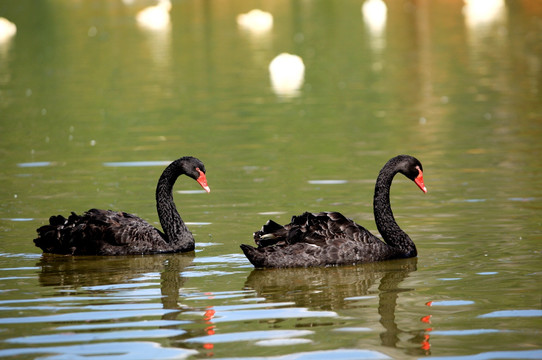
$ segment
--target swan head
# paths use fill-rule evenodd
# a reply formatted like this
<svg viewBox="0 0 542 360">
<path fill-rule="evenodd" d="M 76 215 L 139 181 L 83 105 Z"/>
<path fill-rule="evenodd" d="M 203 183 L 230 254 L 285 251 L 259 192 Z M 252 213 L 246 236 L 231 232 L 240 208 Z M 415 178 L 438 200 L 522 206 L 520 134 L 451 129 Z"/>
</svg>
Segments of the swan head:
<svg viewBox="0 0 542 360">
<path fill-rule="evenodd" d="M 420 161 L 414 157 L 407 155 L 400 155 L 389 161 L 396 160 L 396 165 L 397 170 L 411 180 L 415 182 L 418 187 L 425 193 L 427 193 L 427 189 L 424 184 L 423 173 L 423 167 Z"/>
<path fill-rule="evenodd" d="M 197 181 L 208 194 L 210 192 L 210 188 L 207 183 L 205 166 L 202 161 L 194 157 L 188 156 L 182 158 L 178 160 L 180 167 L 181 172 Z"/>
</svg>

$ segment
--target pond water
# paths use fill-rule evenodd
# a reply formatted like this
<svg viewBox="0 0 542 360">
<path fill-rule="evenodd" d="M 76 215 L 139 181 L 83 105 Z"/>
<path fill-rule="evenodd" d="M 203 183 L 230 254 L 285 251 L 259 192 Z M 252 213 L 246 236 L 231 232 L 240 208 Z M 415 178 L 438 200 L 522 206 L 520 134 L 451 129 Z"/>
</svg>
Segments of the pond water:
<svg viewBox="0 0 542 360">
<path fill-rule="evenodd" d="M 542 359 L 542 44 L 542 7 L 538 0 L 458 0 L 224 1 L 173 0 L 168 22 L 151 28 L 136 21 L 137 13 L 153 1 L 65 0 L 0 0 L 0 14 L 17 25 L 17 33 L 0 39 L 0 313 L 0 357 L 23 359 L 164 359 L 168 358 L 315 359 Z M 339 211 L 376 233 L 372 211 L 372 194 L 377 173 L 388 159 L 400 153 L 412 154 L 423 162 L 427 195 L 405 178 L 397 177 L 391 194 L 396 220 L 418 245 L 419 258 L 365 265 L 309 269 L 255 270 L 239 249 L 269 218 L 282 224 L 303 211 Z M 205 162 L 211 194 L 203 193 L 196 183 L 182 177 L 174 189 L 177 205 L 197 240 L 195 253 L 121 257 L 44 256 L 32 243 L 36 228 L 46 223 L 49 216 L 96 207 L 131 212 L 159 226 L 153 195 L 158 177 L 166 163 L 186 154 L 196 156 Z M 286 84 L 270 77 L 268 65 L 275 56 L 285 52 L 302 57 L 305 73 L 288 73 Z M 238 25 L 235 18 L 257 6 L 273 14 L 273 28 L 253 30 Z"/>
</svg>

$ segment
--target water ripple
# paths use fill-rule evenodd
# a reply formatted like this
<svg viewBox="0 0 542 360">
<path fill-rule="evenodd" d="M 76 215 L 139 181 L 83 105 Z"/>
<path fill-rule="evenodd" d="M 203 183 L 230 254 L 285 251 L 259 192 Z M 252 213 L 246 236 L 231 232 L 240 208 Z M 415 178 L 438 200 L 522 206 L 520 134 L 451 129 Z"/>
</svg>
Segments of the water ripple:
<svg viewBox="0 0 542 360">
<path fill-rule="evenodd" d="M 254 345 L 263 346 L 286 346 L 293 345 L 308 344 L 313 343 L 313 341 L 308 339 L 298 338 L 292 338 L 288 339 L 274 339 L 257 341 Z"/>
<path fill-rule="evenodd" d="M 349 297 L 345 297 L 344 300 L 352 301 L 359 300 L 364 300 L 376 298 L 376 296 L 370 295 L 364 295 L 362 296 L 357 296 Z"/>
<path fill-rule="evenodd" d="M 497 311 L 477 316 L 480 318 L 492 318 L 515 317 L 541 317 L 542 315 L 542 310 L 505 310 L 501 311 Z"/>
<path fill-rule="evenodd" d="M 138 167 L 159 166 L 165 166 L 169 165 L 172 161 L 128 161 L 126 162 L 104 162 L 103 165 L 107 167 Z"/>
<path fill-rule="evenodd" d="M 305 330 L 269 330 L 267 331 L 257 331 L 235 332 L 224 334 L 217 334 L 191 338 L 186 341 L 190 343 L 226 343 L 244 341 L 249 341 L 267 339 L 288 338 L 309 335 L 314 333 L 313 331 Z"/>
<path fill-rule="evenodd" d="M 5 221 L 20 222 L 25 222 L 32 221 L 35 219 L 31 218 L 2 218 L 1 220 Z"/>
<path fill-rule="evenodd" d="M 209 276 L 219 276 L 235 274 L 240 272 L 225 271 L 213 270 L 209 270 L 207 271 L 185 271 L 181 273 L 182 276 L 186 278 L 206 277 Z"/>
<path fill-rule="evenodd" d="M 206 271 L 183 271 L 181 274 L 182 277 L 189 278 L 199 277 L 214 276 L 221 276 L 226 275 L 237 274 L 240 272 L 238 271 L 227 271 L 213 270 L 210 270 Z"/>
<path fill-rule="evenodd" d="M 507 332 L 508 331 L 504 331 L 495 329 L 469 329 L 465 330 L 433 330 L 430 335 L 434 335 L 457 336 L 465 336 L 474 335 L 487 334 L 492 333 Z"/>
<path fill-rule="evenodd" d="M 30 348 L 30 347 L 0 350 L 0 357 L 17 356 L 28 354 L 63 354 L 55 357 L 55 359 L 73 359 L 79 357 L 85 357 L 93 355 L 99 355 L 101 359 L 130 360 L 165 359 L 184 359 L 189 356 L 197 354 L 197 351 L 177 348 L 164 348 L 159 344 L 152 342 L 104 342 L 106 343 L 88 344 L 80 344 L 69 346 L 64 346 L 42 347 Z"/>
<path fill-rule="evenodd" d="M 108 340 L 112 340 L 135 339 L 162 338 L 178 336 L 187 332 L 183 330 L 163 329 L 154 329 L 152 330 L 131 330 L 123 331 L 80 333 L 68 333 L 45 335 L 29 336 L 7 339 L 4 341 L 11 343 L 38 344 L 49 344 L 69 342 L 84 342 Z"/>
<path fill-rule="evenodd" d="M 484 360 L 507 359 L 542 359 L 542 350 L 526 350 L 522 351 L 497 351 L 481 353 L 473 355 L 459 356 L 456 355 L 452 356 L 423 358 L 423 359 L 440 360 Z"/>
<path fill-rule="evenodd" d="M 136 283 L 132 283 L 114 284 L 102 285 L 86 286 L 82 287 L 82 289 L 92 291 L 98 291 L 115 290 L 124 289 L 137 288 L 147 286 L 156 286 L 156 283 L 148 282 L 146 283 L 140 282 Z"/>
<path fill-rule="evenodd" d="M 308 183 L 311 184 L 324 185 L 328 185 L 345 184 L 349 182 L 346 180 L 309 180 Z"/>
<path fill-rule="evenodd" d="M 275 309 L 242 310 L 226 311 L 222 311 L 216 312 L 213 318 L 213 323 L 217 323 L 237 321 L 255 321 L 269 319 L 286 319 L 291 318 L 295 319 L 312 317 L 316 318 L 323 317 L 338 317 L 338 313 L 331 311 L 312 311 L 306 308 L 301 308 L 291 307 L 293 308 Z"/>
<path fill-rule="evenodd" d="M 40 268 L 41 267 L 25 266 L 24 267 L 20 267 L 4 268 L 0 268 L 0 271 L 12 271 L 17 270 L 15 271 L 24 270 L 39 270 Z"/>
<path fill-rule="evenodd" d="M 139 327 L 156 327 L 175 326 L 179 325 L 188 324 L 192 321 L 166 320 L 146 320 L 144 321 L 139 321 L 119 323 L 90 324 L 74 325 L 60 326 L 55 329 L 63 331 L 70 330 L 70 331 L 77 330 L 82 330 L 105 329 L 116 328 Z"/>
<path fill-rule="evenodd" d="M 179 190 L 175 192 L 179 194 L 205 194 L 208 193 L 204 190 Z"/>
<path fill-rule="evenodd" d="M 470 305 L 474 304 L 474 301 L 464 300 L 443 300 L 441 301 L 432 301 L 427 303 L 428 306 L 461 306 Z"/>
<path fill-rule="evenodd" d="M 203 292 L 205 293 L 200 292 L 189 294 L 180 295 L 185 297 L 188 300 L 200 300 L 219 299 L 223 299 L 240 297 L 245 296 L 248 294 L 253 294 L 253 290 L 243 290 L 239 291 L 235 291 L 215 292 Z"/>
<path fill-rule="evenodd" d="M 247 309 L 267 308 L 274 307 L 282 307 L 294 305 L 296 304 L 293 302 L 281 302 L 279 303 L 268 303 L 250 304 L 228 305 L 217 306 L 213 306 L 214 311 L 227 311 Z"/>
<path fill-rule="evenodd" d="M 60 303 L 77 302 L 96 301 L 111 300 L 111 298 L 106 296 L 95 296 L 97 297 L 89 296 L 68 296 L 64 297 L 53 297 L 47 298 L 47 302 L 58 302 Z M 41 303 L 45 300 L 42 298 L 36 298 L 34 299 L 20 299 L 0 300 L 0 304 L 4 305 L 7 304 L 15 304 L 34 303 L 39 302 L 37 303 Z M 134 297 L 125 297 L 115 296 L 115 300 L 129 300 Z"/>
<path fill-rule="evenodd" d="M 257 360 L 327 360 L 332 359 L 349 360 L 372 359 L 391 359 L 388 356 L 377 351 L 354 349 L 338 349 L 336 350 L 329 350 L 294 353 L 282 356 L 268 357 L 256 357 L 236 358 L 234 359 Z M 229 360 L 229 358 L 217 358 L 217 360 Z"/>
<path fill-rule="evenodd" d="M 156 309 L 154 310 L 147 310 L 107 311 L 84 312 L 37 316 L 0 318 L 0 324 L 12 324 L 35 323 L 63 322 L 107 320 L 134 317 L 139 318 L 139 317 L 162 316 L 169 313 L 178 311 L 176 310 Z"/>
<path fill-rule="evenodd" d="M 343 332 L 368 332 L 373 330 L 371 328 L 361 327 L 342 327 L 344 328 L 340 328 L 334 329 L 334 331 Z"/>
<path fill-rule="evenodd" d="M 37 259 L 41 258 L 42 255 L 41 254 L 37 254 L 19 253 L 18 254 L 12 253 L 0 253 L 0 257 L 10 258 L 14 258 L 33 259 Z"/>
<path fill-rule="evenodd" d="M 17 166 L 20 167 L 26 168 L 29 167 L 45 167 L 50 166 L 54 163 L 47 161 L 43 161 L 41 162 L 34 162 L 18 163 Z"/>
<path fill-rule="evenodd" d="M 237 263 L 244 263 L 249 262 L 243 254 L 225 254 L 223 255 L 202 257 L 198 257 L 193 259 L 193 263 L 203 263 L 207 264 L 212 263 L 224 263 L 228 264 Z"/>
</svg>

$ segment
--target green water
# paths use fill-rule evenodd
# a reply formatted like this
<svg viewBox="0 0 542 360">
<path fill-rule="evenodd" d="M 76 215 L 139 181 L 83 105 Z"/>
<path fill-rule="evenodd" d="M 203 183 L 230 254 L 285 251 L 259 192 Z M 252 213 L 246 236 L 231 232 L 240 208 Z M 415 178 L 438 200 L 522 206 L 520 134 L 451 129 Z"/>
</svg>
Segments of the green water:
<svg viewBox="0 0 542 360">
<path fill-rule="evenodd" d="M 0 358 L 71 358 L 87 356 L 136 359 L 189 358 L 424 358 L 541 358 L 542 274 L 541 250 L 542 168 L 542 10 L 538 1 L 486 1 L 485 10 L 476 15 L 476 0 L 464 8 L 463 1 L 388 1 L 385 26 L 372 25 L 362 14 L 362 1 L 173 1 L 168 28 L 151 31 L 136 24 L 136 13 L 153 2 L 0 0 L 0 14 L 18 25 L 15 37 L 0 42 L 0 331 Z M 398 222 L 418 245 L 418 259 L 337 268 L 274 270 L 254 270 L 239 249 L 268 218 L 283 223 L 303 211 L 337 210 L 376 233 L 372 211 L 372 193 L 377 173 L 388 159 L 400 153 L 415 155 L 423 164 L 427 195 L 404 178 L 397 178 L 392 188 L 392 206 Z M 112 258 L 42 256 L 31 240 L 49 216 L 96 207 L 130 212 L 158 225 L 153 192 L 164 165 L 146 166 L 132 162 L 166 162 L 187 154 L 205 162 L 211 193 L 192 192 L 200 186 L 184 177 L 175 185 L 177 206 L 197 240 L 195 254 Z M 273 90 L 268 69 L 269 62 L 282 51 L 300 55 L 306 67 L 302 87 L 286 95 Z M 274 24 L 269 32 L 253 33 L 237 26 L 236 16 L 257 6 L 273 14 Z"/>
</svg>

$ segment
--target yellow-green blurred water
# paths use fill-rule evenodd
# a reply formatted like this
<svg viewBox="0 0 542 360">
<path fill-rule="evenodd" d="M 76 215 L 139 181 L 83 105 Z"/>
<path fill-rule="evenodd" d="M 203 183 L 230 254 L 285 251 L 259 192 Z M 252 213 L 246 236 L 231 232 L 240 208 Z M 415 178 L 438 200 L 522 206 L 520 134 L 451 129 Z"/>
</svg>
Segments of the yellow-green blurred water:
<svg viewBox="0 0 542 360">
<path fill-rule="evenodd" d="M 209 358 L 339 359 L 452 357 L 456 359 L 541 358 L 542 272 L 541 258 L 542 148 L 542 4 L 537 0 L 258 1 L 211 1 L 173 0 L 168 24 L 152 31 L 136 22 L 137 12 L 156 2 L 139 0 L 0 0 L 0 14 L 17 25 L 17 34 L 0 40 L 0 329 L 0 357 L 21 359 L 94 357 L 99 358 L 159 359 L 172 357 Z M 423 162 L 427 195 L 404 178 L 395 179 L 391 201 L 397 221 L 418 245 L 418 259 L 338 268 L 275 270 L 254 270 L 239 249 L 269 217 L 282 224 L 303 211 L 337 210 L 376 233 L 372 212 L 372 193 L 377 173 L 388 159 L 400 153 L 412 154 Z M 50 215 L 79 213 L 93 207 L 127 211 L 158 225 L 153 192 L 164 163 L 185 155 L 195 155 L 205 163 L 211 194 L 196 192 L 198 184 L 181 177 L 175 189 L 177 206 L 196 238 L 197 250 L 191 254 L 111 258 L 42 256 L 31 240 Z M 299 88 L 279 91 L 272 86 L 268 66 L 273 58 L 284 51 L 302 57 L 306 69 Z M 258 7 L 273 14 L 273 28 L 254 32 L 237 25 L 236 16 Z"/>
</svg>

